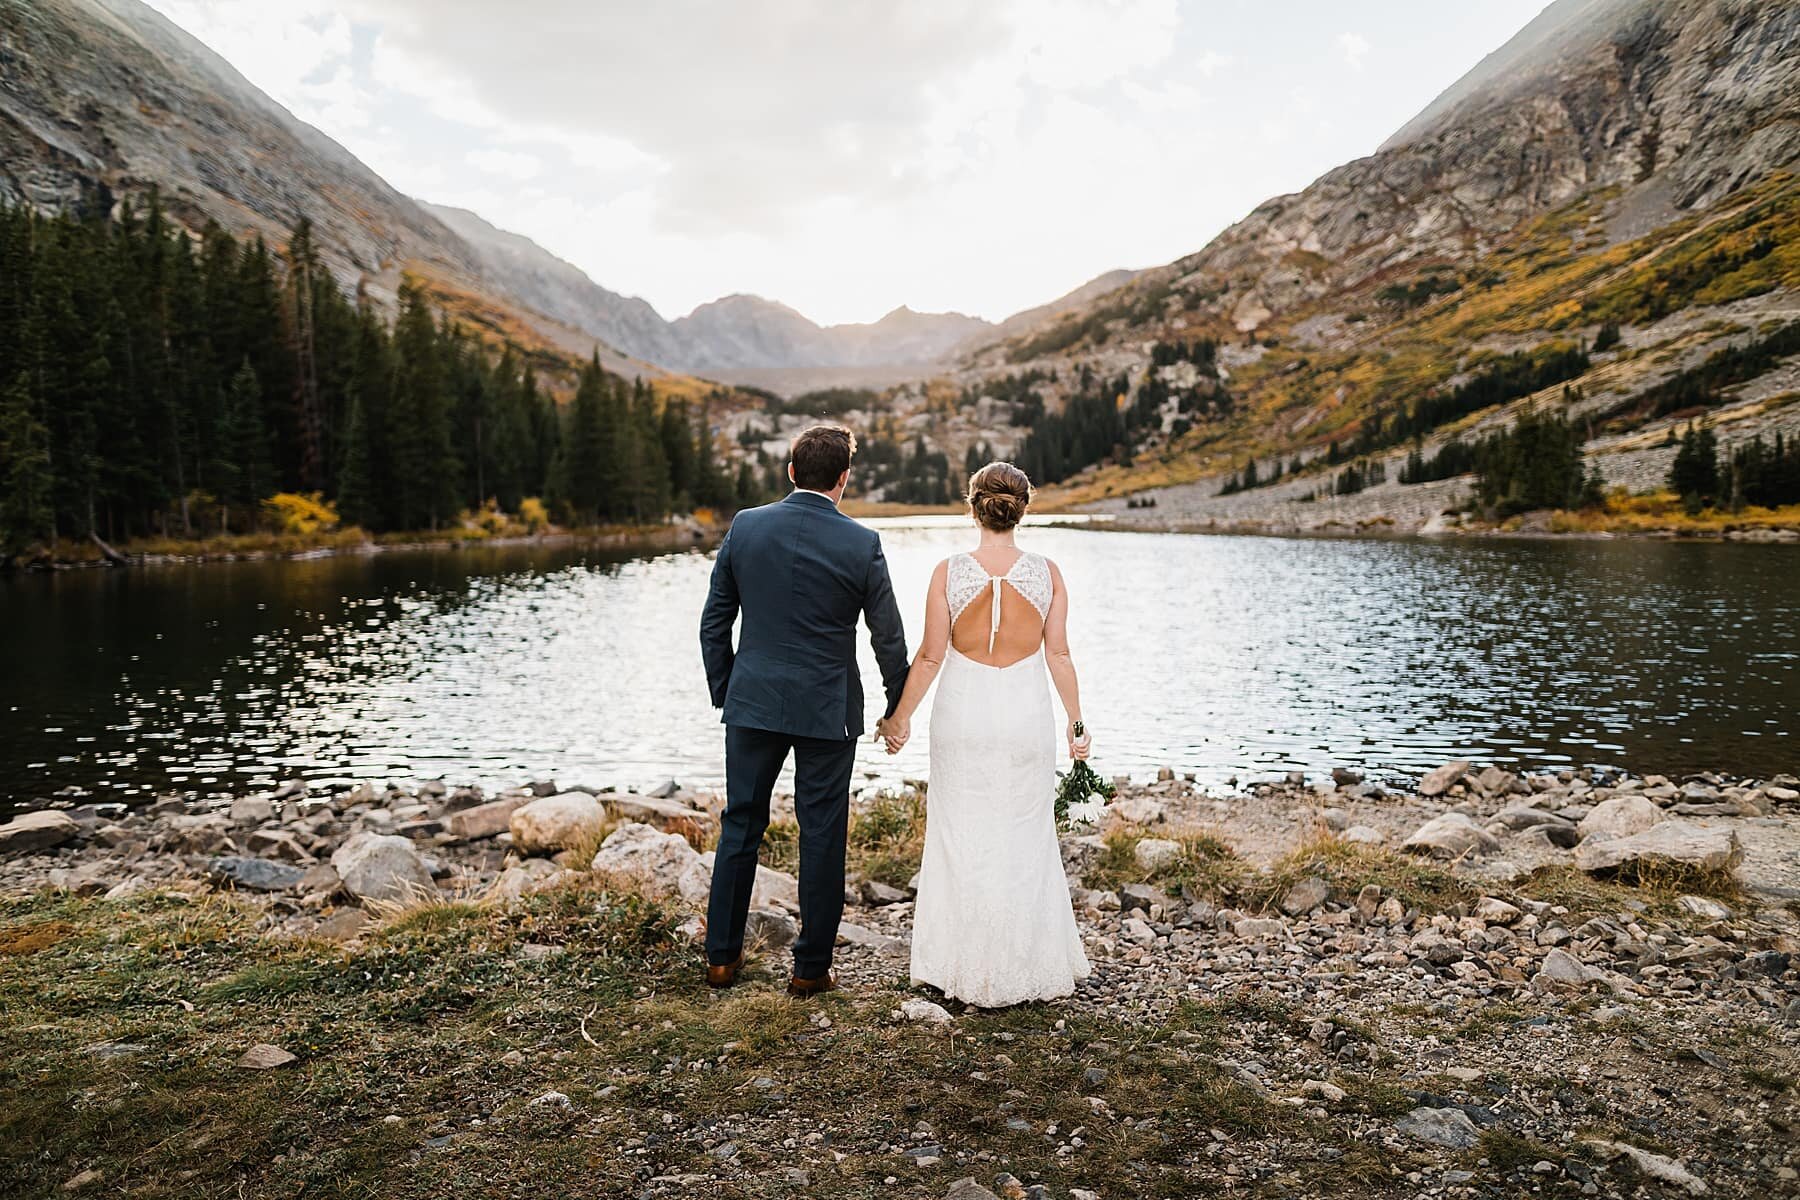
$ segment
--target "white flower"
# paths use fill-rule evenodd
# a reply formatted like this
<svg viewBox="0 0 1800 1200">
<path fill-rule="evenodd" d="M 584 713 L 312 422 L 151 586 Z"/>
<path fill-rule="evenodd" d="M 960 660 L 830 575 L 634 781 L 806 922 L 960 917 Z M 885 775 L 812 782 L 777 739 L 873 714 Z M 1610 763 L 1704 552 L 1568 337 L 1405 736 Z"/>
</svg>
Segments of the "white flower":
<svg viewBox="0 0 1800 1200">
<path fill-rule="evenodd" d="M 1071 826 L 1090 826 L 1096 824 L 1104 814 L 1106 807 L 1105 798 L 1097 794 L 1090 794 L 1071 804 L 1067 807 L 1066 819 Z"/>
</svg>

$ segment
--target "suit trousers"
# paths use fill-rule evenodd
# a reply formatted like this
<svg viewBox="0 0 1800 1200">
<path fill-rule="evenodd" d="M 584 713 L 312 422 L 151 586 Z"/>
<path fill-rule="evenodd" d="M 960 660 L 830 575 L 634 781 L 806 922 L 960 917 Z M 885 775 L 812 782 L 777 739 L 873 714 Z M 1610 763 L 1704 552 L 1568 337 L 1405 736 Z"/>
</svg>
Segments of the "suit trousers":
<svg viewBox="0 0 1800 1200">
<path fill-rule="evenodd" d="M 794 974 L 803 979 L 817 979 L 828 972 L 843 909 L 850 779 L 855 759 L 856 739 L 815 739 L 730 724 L 726 728 L 727 805 L 723 812 L 708 905 L 706 948 L 708 963 L 727 966 L 741 955 L 761 840 L 768 824 L 773 786 L 791 752 L 795 762 L 795 806 L 799 832 L 799 889 L 801 932 L 794 946 Z"/>
</svg>

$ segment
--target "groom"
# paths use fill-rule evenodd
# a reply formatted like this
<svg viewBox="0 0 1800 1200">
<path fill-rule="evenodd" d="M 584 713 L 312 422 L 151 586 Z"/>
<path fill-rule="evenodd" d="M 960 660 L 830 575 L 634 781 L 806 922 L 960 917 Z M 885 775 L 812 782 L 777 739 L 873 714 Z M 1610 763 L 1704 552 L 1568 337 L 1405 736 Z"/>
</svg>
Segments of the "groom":
<svg viewBox="0 0 1800 1200">
<path fill-rule="evenodd" d="M 897 707 L 909 668 L 903 629 L 878 534 L 838 512 L 856 445 L 852 433 L 839 425 L 808 427 L 791 442 L 788 472 L 795 489 L 785 500 L 738 513 L 718 551 L 699 633 L 713 706 L 722 708 L 726 734 L 727 805 L 722 815 L 707 917 L 707 983 L 718 988 L 734 984 L 743 963 L 744 930 L 774 783 L 791 751 L 795 765 L 794 801 L 799 828 L 800 931 L 788 993 L 802 999 L 836 987 L 829 969 L 843 906 L 849 782 L 865 715 L 854 640 L 859 616 L 867 622 L 886 692 L 885 715 Z M 742 629 L 734 652 L 731 627 L 741 611 Z"/>
</svg>

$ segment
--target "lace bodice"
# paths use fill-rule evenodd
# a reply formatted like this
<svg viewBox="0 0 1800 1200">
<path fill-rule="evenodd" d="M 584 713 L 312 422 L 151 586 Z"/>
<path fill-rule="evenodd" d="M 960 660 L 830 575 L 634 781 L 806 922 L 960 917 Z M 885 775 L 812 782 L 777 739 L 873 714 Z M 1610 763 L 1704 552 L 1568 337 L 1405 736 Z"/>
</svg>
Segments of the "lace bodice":
<svg viewBox="0 0 1800 1200">
<path fill-rule="evenodd" d="M 991 622 L 988 649 L 992 654 L 1001 618 L 1001 584 L 1008 584 L 1037 610 L 1040 618 L 1047 619 L 1053 595 L 1053 584 L 1048 562 L 1043 556 L 1022 551 L 1005 575 L 990 575 L 973 555 L 966 553 L 955 555 L 948 560 L 946 587 L 952 625 L 985 588 L 992 589 Z"/>
</svg>

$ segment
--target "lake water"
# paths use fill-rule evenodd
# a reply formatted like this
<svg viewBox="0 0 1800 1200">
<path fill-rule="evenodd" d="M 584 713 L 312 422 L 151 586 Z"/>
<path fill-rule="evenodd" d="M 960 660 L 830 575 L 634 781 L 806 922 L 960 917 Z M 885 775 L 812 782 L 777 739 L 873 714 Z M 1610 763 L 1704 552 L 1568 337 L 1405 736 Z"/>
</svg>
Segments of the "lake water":
<svg viewBox="0 0 1800 1200">
<path fill-rule="evenodd" d="M 1061 563 L 1071 590 L 1071 632 L 1100 770 L 1142 776 L 1165 764 L 1208 781 L 1351 764 L 1385 777 L 1415 774 L 1454 756 L 1529 764 L 1615 764 L 1668 773 L 1711 768 L 1763 775 L 1800 769 L 1800 552 L 1790 547 L 1626 541 L 1321 540 L 1141 534 L 1063 527 L 1025 529 L 1020 540 Z M 695 786 L 721 779 L 722 732 L 708 704 L 695 632 L 712 560 L 700 551 L 627 559 L 568 547 L 511 547 L 82 572 L 0 579 L 0 807 L 19 807 L 57 795 L 138 801 L 166 788 L 225 792 L 298 776 L 317 781 L 438 779 L 498 786 L 551 776 L 565 783 L 646 787 L 670 776 Z M 880 521 L 913 644 L 933 564 L 974 540 L 961 521 Z M 864 744 L 861 766 L 887 781 L 926 774 L 927 722 L 916 720 L 914 742 L 895 760 Z M 880 692 L 865 643 L 867 689 Z"/>
</svg>

